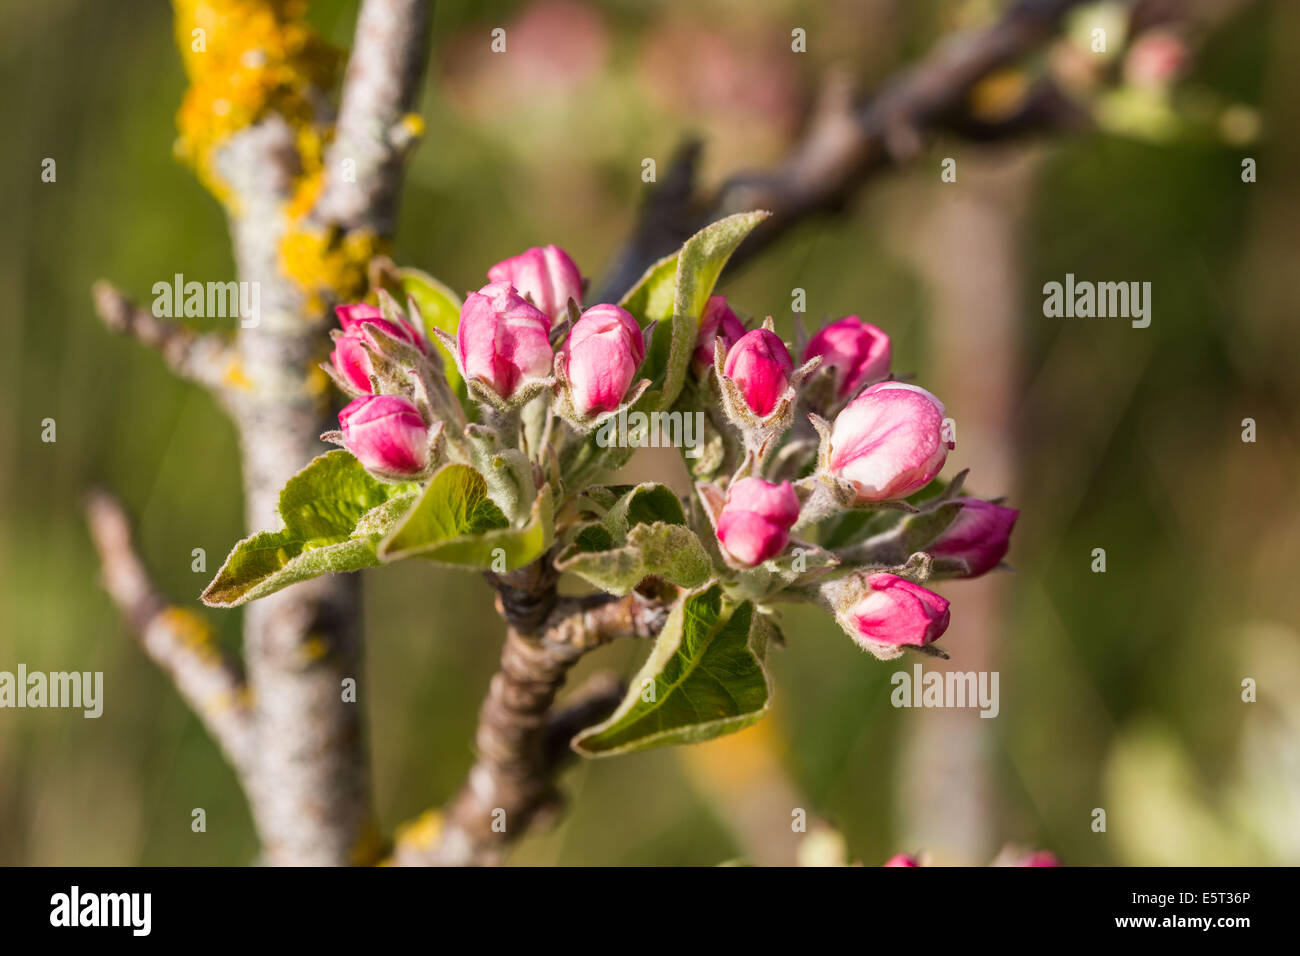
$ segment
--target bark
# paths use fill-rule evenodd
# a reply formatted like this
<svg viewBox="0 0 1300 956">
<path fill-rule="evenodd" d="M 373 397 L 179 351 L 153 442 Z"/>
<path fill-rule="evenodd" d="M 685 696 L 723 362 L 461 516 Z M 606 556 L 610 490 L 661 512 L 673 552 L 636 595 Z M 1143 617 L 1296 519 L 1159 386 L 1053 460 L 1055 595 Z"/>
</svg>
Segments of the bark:
<svg viewBox="0 0 1300 956">
<path fill-rule="evenodd" d="M 477 757 L 459 792 L 446 809 L 438 843 L 426 854 L 398 853 L 399 862 L 441 865 L 488 865 L 501 863 L 507 848 L 539 818 L 555 810 L 560 802 L 554 778 L 570 753 L 568 743 L 574 733 L 608 716 L 621 700 L 623 689 L 618 680 L 599 674 L 567 709 L 556 712 L 552 706 L 572 667 L 588 652 L 620 637 L 652 638 L 662 626 L 667 612 L 663 598 L 633 594 L 619 600 L 598 596 L 593 600 L 556 598 L 555 573 L 546 560 L 525 570 L 495 579 L 500 592 L 499 609 L 509 624 L 498 671 L 492 679 L 480 713 L 476 740 Z"/>
<path fill-rule="evenodd" d="M 286 481 L 325 449 L 317 437 L 334 424 L 316 367 L 328 350 L 327 298 L 312 298 L 280 269 L 280 241 L 290 224 L 284 212 L 301 171 L 294 132 L 281 116 L 271 115 L 231 136 L 220 148 L 215 165 L 232 194 L 231 230 L 239 281 L 257 283 L 261 309 L 257 324 L 240 328 L 232 345 L 156 321 L 103 284 L 96 288 L 96 304 L 107 325 L 159 349 L 178 373 L 209 386 L 235 422 L 242 452 L 246 519 L 250 531 L 278 527 L 277 496 Z M 251 745 L 234 763 L 249 800 L 267 863 L 300 865 L 335 865 L 372 861 L 378 846 L 371 820 L 368 773 L 359 706 L 343 700 L 343 680 L 360 682 L 359 578 L 353 574 L 304 582 L 250 605 L 243 620 Z M 417 136 L 419 124 L 410 119 L 423 72 L 431 5 L 427 0 L 366 0 L 360 13 L 320 201 L 309 219 L 313 227 L 343 233 L 356 229 L 386 237 L 393 231 L 403 155 Z M 343 159 L 356 161 L 356 184 L 338 174 Z"/>
<path fill-rule="evenodd" d="M 1080 112 L 1049 83 L 1039 84 L 1015 115 L 997 123 L 973 124 L 964 109 L 969 92 L 980 80 L 1034 50 L 1051 37 L 1064 15 L 1084 0 L 1016 0 L 997 23 L 982 31 L 949 38 L 911 69 L 905 71 L 864 104 L 858 104 L 846 79 L 838 73 L 828 78 L 819 103 L 804 132 L 783 162 L 772 169 L 737 172 L 711 193 L 698 193 L 693 181 L 700 148 L 692 143 L 680 150 L 660 189 L 646 201 L 636 227 L 598 287 L 597 301 L 616 301 L 654 261 L 675 251 L 691 234 L 725 215 L 755 209 L 766 209 L 773 214 L 746 239 L 728 264 L 735 268 L 796 224 L 813 215 L 839 211 L 873 174 L 917 156 L 927 132 L 949 128 L 982 140 L 1003 139 L 1032 132 L 1074 127 L 1084 122 Z"/>
</svg>

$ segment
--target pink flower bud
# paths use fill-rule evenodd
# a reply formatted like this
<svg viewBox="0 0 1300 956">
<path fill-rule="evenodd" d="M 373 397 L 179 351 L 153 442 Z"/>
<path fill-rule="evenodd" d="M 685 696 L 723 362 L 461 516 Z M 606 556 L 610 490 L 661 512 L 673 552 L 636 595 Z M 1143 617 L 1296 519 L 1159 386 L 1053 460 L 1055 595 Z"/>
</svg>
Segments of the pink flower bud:
<svg viewBox="0 0 1300 956">
<path fill-rule="evenodd" d="M 561 249 L 554 245 L 531 248 L 519 255 L 499 262 L 488 270 L 488 278 L 494 283 L 505 281 L 512 285 L 521 296 L 527 298 L 554 323 L 561 322 L 567 315 L 567 303 L 571 297 L 581 308 L 583 293 L 582 277 L 574 261 Z"/>
<path fill-rule="evenodd" d="M 864 582 L 869 591 L 844 611 L 844 616 L 852 626 L 851 636 L 863 649 L 872 650 L 873 646 L 894 649 L 904 646 L 924 646 L 936 640 L 946 631 L 950 621 L 949 602 L 938 594 L 903 578 L 884 572 L 868 574 Z"/>
<path fill-rule="evenodd" d="M 724 296 L 710 296 L 701 317 L 697 345 L 692 362 L 695 373 L 699 375 L 714 364 L 714 340 L 720 337 L 728 351 L 745 333 L 744 326 L 732 310 L 728 307 Z"/>
<path fill-rule="evenodd" d="M 920 862 L 914 857 L 907 854 L 896 854 L 884 863 L 882 867 L 920 867 Z"/>
<path fill-rule="evenodd" d="M 350 332 L 335 339 L 335 346 L 330 356 L 331 363 L 340 376 L 360 391 L 366 393 L 371 393 L 372 389 L 370 378 L 372 371 L 371 358 L 368 351 L 364 346 L 364 336 L 358 332 Z"/>
<path fill-rule="evenodd" d="M 423 470 L 428 462 L 428 429 L 415 405 L 405 397 L 390 395 L 373 395 L 356 399 L 347 405 L 338 415 L 344 445 L 367 469 L 381 474 L 413 475 Z"/>
<path fill-rule="evenodd" d="M 1138 37 L 1127 54 L 1124 64 L 1124 74 L 1128 81 L 1140 86 L 1159 88 L 1173 83 L 1184 71 L 1189 58 L 1188 48 L 1182 38 L 1175 33 L 1163 30 L 1150 30 Z"/>
<path fill-rule="evenodd" d="M 724 366 L 724 374 L 736 383 L 751 410 L 759 416 L 768 416 L 789 385 L 789 377 L 793 370 L 793 362 L 783 342 L 774 332 L 761 328 L 745 333 L 728 352 Z"/>
<path fill-rule="evenodd" d="M 1000 562 L 1008 550 L 1010 535 L 1020 512 L 975 498 L 957 498 L 962 506 L 956 517 L 925 550 L 936 558 L 949 557 L 964 560 L 969 569 L 965 577 L 976 577 L 989 571 Z"/>
<path fill-rule="evenodd" d="M 728 553 L 740 563 L 749 566 L 756 565 L 780 553 L 788 542 L 790 529 L 797 519 L 800 511 L 800 503 L 793 487 L 789 482 L 774 484 L 758 478 L 745 478 L 732 485 L 717 520 L 717 537 Z"/>
<path fill-rule="evenodd" d="M 1018 863 L 1019 866 L 1026 867 L 1061 867 L 1062 863 L 1058 857 L 1050 851 L 1040 850 L 1031 853 Z"/>
<path fill-rule="evenodd" d="M 889 336 L 877 327 L 862 320 L 857 315 L 849 315 L 819 330 L 809 341 L 803 355 L 804 363 L 817 356 L 823 356 L 823 366 L 836 369 L 838 376 L 838 393 L 841 398 L 850 396 L 863 386 L 887 378 L 891 360 L 891 345 Z"/>
<path fill-rule="evenodd" d="M 372 362 L 369 352 L 365 346 L 369 340 L 366 329 L 373 326 L 394 338 L 425 352 L 426 348 L 423 339 L 409 323 L 402 321 L 397 324 L 384 319 L 380 308 L 364 303 L 337 305 L 335 310 L 344 334 L 335 338 L 335 347 L 329 358 L 338 374 L 360 391 L 367 393 L 371 391 Z"/>
<path fill-rule="evenodd" d="M 554 355 L 549 342 L 550 322 L 548 316 L 522 298 L 508 281 L 496 281 L 467 296 L 461 312 L 457 338 L 459 359 L 467 377 L 480 379 L 504 398 L 509 398 L 522 384 L 547 377 L 551 370 Z"/>
<path fill-rule="evenodd" d="M 830 470 L 855 485 L 859 502 L 881 501 L 904 497 L 927 485 L 942 469 L 950 445 L 942 437 L 945 408 L 939 400 L 922 388 L 898 382 L 883 382 L 869 387 L 838 414 L 832 428 Z"/>
<path fill-rule="evenodd" d="M 423 352 L 427 352 L 423 336 L 406 319 L 399 319 L 398 323 L 391 322 L 384 318 L 382 312 L 378 307 L 363 303 L 336 305 L 335 311 L 344 332 L 350 334 L 359 334 L 365 331 L 366 326 L 375 326 L 393 338 L 411 345 Z"/>
<path fill-rule="evenodd" d="M 645 350 L 642 332 L 632 315 L 617 305 L 601 304 L 586 310 L 574 325 L 562 350 L 564 366 L 574 407 L 582 415 L 613 411 L 619 407 L 645 355 Z"/>
</svg>

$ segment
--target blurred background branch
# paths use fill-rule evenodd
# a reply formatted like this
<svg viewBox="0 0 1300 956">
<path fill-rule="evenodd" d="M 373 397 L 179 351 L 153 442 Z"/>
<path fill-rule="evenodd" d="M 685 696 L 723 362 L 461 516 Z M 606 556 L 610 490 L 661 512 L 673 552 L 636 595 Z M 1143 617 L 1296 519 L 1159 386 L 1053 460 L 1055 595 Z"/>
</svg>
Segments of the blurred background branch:
<svg viewBox="0 0 1300 956">
<path fill-rule="evenodd" d="M 1017 113 L 994 124 L 970 119 L 966 100 L 976 84 L 1050 40 L 1064 15 L 1084 0 L 1015 0 L 997 23 L 984 30 L 947 38 L 919 63 L 885 84 L 864 106 L 856 101 L 849 76 L 835 71 L 825 80 L 819 101 L 802 136 L 781 164 L 770 170 L 737 172 L 711 193 L 701 193 L 693 186 L 700 146 L 691 142 L 679 149 L 662 187 L 647 198 L 633 233 L 599 285 L 598 301 L 615 301 L 653 263 L 673 251 L 701 227 L 726 215 L 752 209 L 770 210 L 774 215 L 754 232 L 731 262 L 742 263 L 806 216 L 840 210 L 870 174 L 918 156 L 926 134 L 938 128 L 966 129 L 986 141 L 1082 124 L 1084 114 L 1048 81 L 1040 82 Z"/>
<path fill-rule="evenodd" d="M 237 385 L 221 392 L 241 439 L 247 528 L 255 530 L 278 527 L 277 498 L 286 481 L 324 449 L 317 437 L 332 425 L 330 401 L 317 365 L 328 349 L 328 306 L 364 293 L 364 266 L 377 242 L 391 235 L 404 155 L 414 136 L 394 132 L 416 103 L 429 39 L 430 4 L 425 0 L 364 0 L 357 22 L 356 41 L 341 93 L 339 115 L 323 166 L 314 145 L 329 127 L 327 90 L 317 88 L 327 55 L 294 8 L 273 3 L 177 3 L 177 31 L 193 81 L 181 133 L 198 143 L 195 164 L 227 208 L 239 280 L 258 289 L 259 313 L 235 334 Z M 244 620 L 244 651 L 251 695 L 255 761 L 239 767 L 268 862 L 298 865 L 333 865 L 373 861 L 379 849 L 370 807 L 370 780 L 359 707 L 343 699 L 344 682 L 361 680 L 360 589 L 356 576 L 306 582 L 248 607 Z M 173 367 L 189 369 L 188 356 L 206 339 L 164 330 L 100 283 L 95 300 L 110 326 L 163 349 Z M 277 94 L 250 109 L 250 123 L 203 139 L 206 124 L 223 120 L 241 89 L 232 73 L 251 64 L 274 71 Z M 316 217 L 303 220 L 295 198 L 321 190 Z M 214 366 L 207 375 L 230 374 Z"/>
</svg>

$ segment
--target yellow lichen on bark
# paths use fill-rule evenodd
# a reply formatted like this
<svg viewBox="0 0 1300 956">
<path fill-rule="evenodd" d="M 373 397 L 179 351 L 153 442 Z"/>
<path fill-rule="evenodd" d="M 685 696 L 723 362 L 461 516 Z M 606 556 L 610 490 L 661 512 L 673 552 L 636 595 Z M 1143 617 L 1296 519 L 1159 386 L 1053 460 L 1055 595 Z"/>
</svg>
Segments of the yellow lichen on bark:
<svg viewBox="0 0 1300 956">
<path fill-rule="evenodd" d="M 172 605 L 161 612 L 160 617 L 164 625 L 180 642 L 184 647 L 211 662 L 219 659 L 214 630 L 207 620 L 190 610 Z"/>
<path fill-rule="evenodd" d="M 360 229 L 343 232 L 312 222 L 310 216 L 324 184 L 324 151 L 333 129 L 317 121 L 317 104 L 335 85 L 342 53 L 324 42 L 306 21 L 307 0 L 174 0 L 176 39 L 190 84 L 178 113 L 177 153 L 233 215 L 239 216 L 237 202 L 217 170 L 216 155 L 228 138 L 271 114 L 279 114 L 294 132 L 298 164 L 291 198 L 283 205 L 285 228 L 279 244 L 279 267 L 304 293 L 304 313 L 320 319 L 331 302 L 360 300 L 368 290 L 366 267 L 386 245 L 373 231 Z M 421 125 L 419 117 L 410 117 L 411 135 L 418 135 Z"/>
<path fill-rule="evenodd" d="M 307 0 L 174 0 L 176 39 L 190 84 L 178 113 L 178 154 L 194 168 L 204 184 L 227 205 L 231 197 L 214 168 L 214 153 L 227 138 L 273 112 L 281 115 L 296 132 L 303 177 L 319 173 L 326 131 L 316 125 L 312 98 L 334 86 L 341 54 L 322 40 L 305 20 Z"/>
<path fill-rule="evenodd" d="M 345 232 L 325 229 L 301 220 L 291 225 L 281 239 L 280 250 L 281 269 L 306 293 L 309 314 L 318 314 L 324 309 L 325 299 L 336 301 L 357 301 L 365 296 L 368 286 L 367 268 L 372 259 L 386 249 L 386 243 L 374 232 L 367 229 L 358 229 Z"/>
</svg>

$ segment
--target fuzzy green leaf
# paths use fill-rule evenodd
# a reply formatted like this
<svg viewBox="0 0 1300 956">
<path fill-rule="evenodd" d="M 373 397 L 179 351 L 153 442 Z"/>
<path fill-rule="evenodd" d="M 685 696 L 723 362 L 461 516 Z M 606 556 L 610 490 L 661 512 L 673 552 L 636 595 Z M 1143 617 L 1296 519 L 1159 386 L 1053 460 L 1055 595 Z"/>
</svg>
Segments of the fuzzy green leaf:
<svg viewBox="0 0 1300 956">
<path fill-rule="evenodd" d="M 586 526 L 574 541 L 556 560 L 557 568 L 577 574 L 604 591 L 619 595 L 627 594 L 649 575 L 659 576 L 671 583 L 685 587 L 697 587 L 709 578 L 711 569 L 708 557 L 695 533 L 686 526 L 657 522 L 632 526 L 623 545 L 603 550 L 582 550 L 583 545 L 590 545 L 604 530 L 602 525 Z"/>
<path fill-rule="evenodd" d="M 674 607 L 650 655 L 619 707 L 609 719 L 576 735 L 571 747 L 586 757 L 611 756 L 668 744 L 697 743 L 745 728 L 765 715 L 770 705 L 770 685 L 764 662 L 771 627 L 748 600 L 733 607 L 724 604 L 720 585 L 714 584 L 704 591 L 687 595 Z"/>
<path fill-rule="evenodd" d="M 527 522 L 520 528 L 511 527 L 504 514 L 488 497 L 487 483 L 477 471 L 464 464 L 450 464 L 436 473 L 414 507 L 380 544 L 378 552 L 381 559 L 387 561 L 416 556 L 456 567 L 482 570 L 490 568 L 502 556 L 506 570 L 524 566 L 544 554 L 554 540 L 552 494 L 549 486 L 543 486 L 533 503 Z"/>
<path fill-rule="evenodd" d="M 675 493 L 665 485 L 647 482 L 635 486 L 623 493 L 610 508 L 602 520 L 611 533 L 619 537 L 626 535 L 629 529 L 638 524 L 661 522 L 678 525 L 685 525 L 686 521 L 681 501 Z"/>
<path fill-rule="evenodd" d="M 368 474 L 350 453 L 337 449 L 315 459 L 289 481 L 281 491 L 278 509 L 285 526 L 280 530 L 260 532 L 238 543 L 201 597 L 210 606 L 233 607 L 270 594 L 294 583 L 327 573 L 354 571 L 379 564 L 375 544 L 414 500 L 413 485 L 382 483 Z"/>
<path fill-rule="evenodd" d="M 403 291 L 414 299 L 422 313 L 425 337 L 444 355 L 444 374 L 453 393 L 465 398 L 466 394 L 464 385 L 453 357 L 433 333 L 435 329 L 456 335 L 462 303 L 452 290 L 423 271 L 413 268 L 400 268 L 398 274 Z"/>
<path fill-rule="evenodd" d="M 761 210 L 729 216 L 706 227 L 686 241 L 679 254 L 678 259 L 669 353 L 658 410 L 668 410 L 681 390 L 698 337 L 700 317 L 728 259 L 748 234 L 770 214 Z"/>
<path fill-rule="evenodd" d="M 642 326 L 655 322 L 663 322 L 671 318 L 675 294 L 678 253 L 674 253 L 654 263 L 620 301 L 619 305 L 633 315 Z"/>
<path fill-rule="evenodd" d="M 577 574 L 604 590 L 625 595 L 647 576 L 658 575 L 679 586 L 694 587 L 706 581 L 710 570 L 708 556 L 695 533 L 687 526 L 681 500 L 666 486 L 653 482 L 633 486 L 592 487 L 584 493 L 591 502 L 603 502 L 608 509 L 599 521 L 581 525 L 566 549 L 557 559 L 557 567 Z"/>
</svg>

